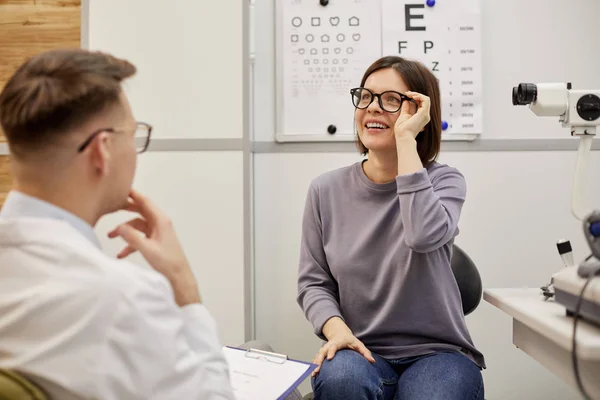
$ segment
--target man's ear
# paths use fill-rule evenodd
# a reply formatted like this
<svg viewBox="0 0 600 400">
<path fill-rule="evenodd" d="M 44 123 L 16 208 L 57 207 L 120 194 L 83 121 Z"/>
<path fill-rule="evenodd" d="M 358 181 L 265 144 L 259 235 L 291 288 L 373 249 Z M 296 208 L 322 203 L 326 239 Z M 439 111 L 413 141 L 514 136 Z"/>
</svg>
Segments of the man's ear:
<svg viewBox="0 0 600 400">
<path fill-rule="evenodd" d="M 89 156 L 93 166 L 98 175 L 105 176 L 109 173 L 110 157 L 109 146 L 110 136 L 108 132 L 102 132 L 95 137 L 92 141 L 89 146 Z"/>
</svg>

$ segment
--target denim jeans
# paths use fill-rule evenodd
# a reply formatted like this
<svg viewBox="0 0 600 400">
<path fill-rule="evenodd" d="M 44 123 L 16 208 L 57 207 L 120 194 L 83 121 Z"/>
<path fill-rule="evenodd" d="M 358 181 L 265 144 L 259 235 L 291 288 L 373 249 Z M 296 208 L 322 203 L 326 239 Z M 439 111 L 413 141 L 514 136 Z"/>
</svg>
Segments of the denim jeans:
<svg viewBox="0 0 600 400">
<path fill-rule="evenodd" d="M 372 354 L 376 361 L 373 365 L 360 354 L 352 350 L 339 350 L 331 361 L 325 360 L 318 375 L 311 380 L 315 399 L 337 399 L 350 400 L 355 399 L 386 400 L 484 400 L 484 389 L 483 380 L 480 368 L 470 359 L 458 352 L 439 352 L 423 356 L 413 357 L 409 359 L 387 360 L 378 355 Z"/>
</svg>

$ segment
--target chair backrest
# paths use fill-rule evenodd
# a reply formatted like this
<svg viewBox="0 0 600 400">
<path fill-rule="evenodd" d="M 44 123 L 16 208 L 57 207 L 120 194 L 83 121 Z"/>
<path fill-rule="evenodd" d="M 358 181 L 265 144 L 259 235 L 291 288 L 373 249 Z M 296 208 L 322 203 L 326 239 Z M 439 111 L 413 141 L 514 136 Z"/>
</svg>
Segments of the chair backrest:
<svg viewBox="0 0 600 400">
<path fill-rule="evenodd" d="M 0 369 L 0 400 L 50 400 L 43 391 L 22 375 L 14 371 Z"/>
<path fill-rule="evenodd" d="M 461 248 L 454 244 L 453 247 L 453 255 L 451 261 L 451 267 L 458 285 L 460 291 L 464 315 L 468 315 L 476 309 L 481 301 L 483 289 L 482 288 L 482 281 L 479 273 L 474 263 L 471 259 Z"/>
</svg>

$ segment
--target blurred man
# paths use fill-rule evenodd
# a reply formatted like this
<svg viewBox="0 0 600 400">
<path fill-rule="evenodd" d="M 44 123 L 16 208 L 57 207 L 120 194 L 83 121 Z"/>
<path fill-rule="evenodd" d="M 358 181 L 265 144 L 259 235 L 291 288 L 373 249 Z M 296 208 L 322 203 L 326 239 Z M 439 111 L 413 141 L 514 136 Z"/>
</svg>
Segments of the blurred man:
<svg viewBox="0 0 600 400">
<path fill-rule="evenodd" d="M 0 95 L 0 125 L 8 141 L 14 185 L 0 213 L 0 368 L 19 370 L 48 392 L 52 399 L 233 399 L 227 366 L 217 335 L 215 322 L 202 304 L 195 279 L 169 219 L 145 197 L 131 189 L 138 154 L 147 149 L 152 126 L 135 120 L 120 83 L 137 72 L 133 64 L 102 53 L 74 49 L 50 51 L 34 57 L 21 66 L 7 83 Z M 102 253 L 93 228 L 102 216 L 123 209 L 136 213 L 137 217 L 111 231 L 110 238 L 121 237 L 129 244 L 115 259 Z M 147 270 L 121 259 L 138 250 L 155 270 Z"/>
</svg>

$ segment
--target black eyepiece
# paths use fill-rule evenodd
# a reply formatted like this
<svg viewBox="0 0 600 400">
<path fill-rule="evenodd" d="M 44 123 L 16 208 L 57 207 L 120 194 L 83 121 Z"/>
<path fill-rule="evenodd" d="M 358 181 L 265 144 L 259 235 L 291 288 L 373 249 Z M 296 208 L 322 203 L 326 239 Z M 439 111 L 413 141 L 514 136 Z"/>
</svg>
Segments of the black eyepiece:
<svg viewBox="0 0 600 400">
<path fill-rule="evenodd" d="M 517 87 L 513 87 L 512 94 L 512 99 L 513 105 L 526 105 L 530 104 L 536 100 L 537 96 L 537 86 L 532 83 L 520 83 Z"/>
<path fill-rule="evenodd" d="M 512 104 L 515 105 L 520 105 L 518 98 L 518 90 L 516 86 L 512 88 Z"/>
<path fill-rule="evenodd" d="M 600 97 L 594 94 L 586 94 L 579 99 L 576 105 L 577 112 L 581 118 L 587 121 L 594 121 L 600 118 Z"/>
</svg>

